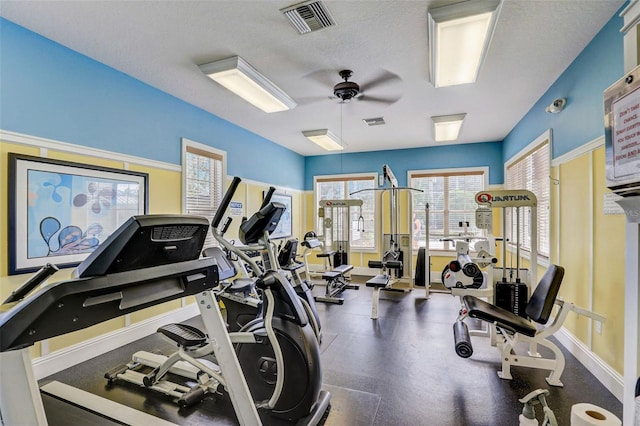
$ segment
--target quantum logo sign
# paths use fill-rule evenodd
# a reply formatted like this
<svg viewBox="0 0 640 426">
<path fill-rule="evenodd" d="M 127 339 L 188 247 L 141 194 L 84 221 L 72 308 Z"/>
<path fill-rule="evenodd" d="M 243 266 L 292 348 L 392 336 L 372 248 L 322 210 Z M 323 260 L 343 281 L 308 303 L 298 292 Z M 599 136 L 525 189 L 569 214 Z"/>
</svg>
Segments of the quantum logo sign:
<svg viewBox="0 0 640 426">
<path fill-rule="evenodd" d="M 490 193 L 479 193 L 476 197 L 477 202 L 480 203 L 486 204 L 491 202 L 492 201 L 492 197 Z"/>
</svg>

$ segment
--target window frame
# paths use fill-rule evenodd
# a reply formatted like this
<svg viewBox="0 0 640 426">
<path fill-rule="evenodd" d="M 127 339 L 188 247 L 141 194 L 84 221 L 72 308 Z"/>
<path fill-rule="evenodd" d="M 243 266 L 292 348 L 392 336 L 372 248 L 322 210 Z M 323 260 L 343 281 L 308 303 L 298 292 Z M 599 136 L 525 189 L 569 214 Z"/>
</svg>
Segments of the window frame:
<svg viewBox="0 0 640 426">
<path fill-rule="evenodd" d="M 407 170 L 407 182 L 411 185 L 412 179 L 417 177 L 438 176 L 457 176 L 482 174 L 484 191 L 489 188 L 489 166 L 479 166 L 477 167 L 469 167 L 453 168 L 437 169 Z M 450 249 L 436 249 L 430 248 L 429 251 L 431 255 L 440 256 L 449 256 L 453 253 L 455 253 L 455 247 L 452 243 Z M 412 224 L 412 216 L 414 212 L 414 198 L 412 194 L 409 198 L 410 207 L 408 213 L 408 223 Z"/>
<path fill-rule="evenodd" d="M 538 221 L 537 228 L 537 240 L 538 244 L 537 253 L 537 263 L 541 266 L 547 266 L 550 260 L 552 243 L 551 240 L 551 206 L 552 190 L 551 185 L 552 149 L 553 146 L 551 129 L 548 129 L 511 157 L 504 165 L 504 189 L 515 189 L 507 187 L 508 179 L 508 171 L 510 167 L 530 156 L 546 143 L 548 151 L 547 163 L 548 165 L 548 173 L 546 177 L 548 192 L 546 196 L 547 200 L 547 209 L 546 240 L 548 244 L 546 253 L 541 249 L 540 245 L 542 241 L 541 234 L 543 230 L 541 223 L 541 216 L 539 209 L 536 216 Z M 521 256 L 526 259 L 531 259 L 531 248 L 521 246 L 520 249 Z M 508 251 L 515 253 L 516 249 L 511 243 L 506 246 Z M 538 202 L 538 210 L 541 206 L 540 201 L 545 199 L 534 193 Z M 514 188 L 517 189 L 528 189 L 526 188 Z"/>
<path fill-rule="evenodd" d="M 360 180 L 372 180 L 374 185 L 373 189 L 377 188 L 378 176 L 378 172 L 372 172 L 368 173 L 355 173 L 343 174 L 321 175 L 314 176 L 314 188 L 313 192 L 314 196 L 314 207 L 313 218 L 314 222 L 313 229 L 319 236 L 318 221 L 319 223 L 318 212 L 320 198 L 318 198 L 318 183 L 334 181 L 341 181 L 347 184 L 351 181 Z M 379 238 L 380 234 L 379 229 L 378 204 L 378 194 L 374 194 L 374 201 L 373 211 L 374 223 L 374 246 L 370 248 L 353 247 L 350 240 L 350 251 L 360 253 L 377 253 L 379 248 Z"/>
<path fill-rule="evenodd" d="M 218 188 L 220 191 L 220 199 L 215 207 L 212 214 L 215 215 L 227 187 L 227 152 L 201 143 L 196 142 L 186 138 L 181 138 L 181 162 L 182 167 L 181 190 L 182 194 L 181 199 L 181 208 L 182 214 L 188 214 L 187 197 L 187 180 L 188 176 L 187 163 L 186 159 L 189 152 L 204 156 L 221 162 L 222 169 L 221 172 L 222 179 Z M 210 228 L 205 244 L 212 244 L 217 245 L 217 242 L 213 239 Z M 213 216 L 208 219 L 212 220 Z"/>
</svg>

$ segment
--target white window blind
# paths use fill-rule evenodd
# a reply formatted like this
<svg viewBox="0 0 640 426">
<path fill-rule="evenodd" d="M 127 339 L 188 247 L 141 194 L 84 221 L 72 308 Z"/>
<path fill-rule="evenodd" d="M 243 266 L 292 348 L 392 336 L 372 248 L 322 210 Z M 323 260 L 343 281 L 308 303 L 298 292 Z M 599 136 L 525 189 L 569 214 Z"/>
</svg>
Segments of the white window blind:
<svg viewBox="0 0 640 426">
<path fill-rule="evenodd" d="M 425 218 L 425 204 L 429 204 L 429 249 L 434 250 L 455 250 L 455 244 L 441 239 L 458 236 L 465 230 L 459 223 L 468 223 L 467 232 L 480 235 L 480 231 L 475 226 L 475 212 L 477 205 L 475 201 L 475 194 L 485 189 L 485 171 L 435 172 L 416 172 L 410 174 L 410 187 L 420 189 L 424 192 L 412 191 L 412 203 L 413 243 L 414 247 L 424 247 L 426 235 Z"/>
<path fill-rule="evenodd" d="M 374 249 L 376 240 L 375 211 L 375 191 L 365 191 L 352 196 L 348 194 L 363 189 L 375 189 L 376 175 L 366 176 L 339 176 L 317 178 L 315 187 L 316 211 L 315 215 L 317 219 L 316 232 L 325 239 L 325 245 L 331 245 L 331 236 L 322 236 L 323 225 L 317 211 L 319 201 L 325 199 L 359 199 L 363 200 L 362 211 L 356 207 L 349 208 L 350 217 L 346 217 L 347 209 L 341 209 L 345 217 L 333 219 L 344 224 L 349 219 L 351 232 L 349 245 L 353 249 Z M 364 229 L 361 220 L 359 228 L 358 221 L 361 214 L 364 220 Z"/>
<path fill-rule="evenodd" d="M 192 215 L 204 216 L 211 221 L 217 210 L 221 202 L 224 189 L 224 156 L 215 152 L 187 145 L 185 156 L 185 187 L 186 191 L 185 202 L 185 213 Z M 213 238 L 211 231 L 209 231 L 205 243 L 205 247 L 212 246 L 217 244 Z"/>
<path fill-rule="evenodd" d="M 550 151 L 548 138 L 506 167 L 505 189 L 525 189 L 533 192 L 537 199 L 537 214 L 538 254 L 549 258 L 550 206 Z M 522 209 L 520 216 L 520 236 L 521 248 L 527 251 L 531 251 L 531 217 L 527 209 Z M 507 209 L 507 229 L 512 234 L 511 241 L 515 238 L 516 218 L 515 220 L 513 209 Z"/>
</svg>

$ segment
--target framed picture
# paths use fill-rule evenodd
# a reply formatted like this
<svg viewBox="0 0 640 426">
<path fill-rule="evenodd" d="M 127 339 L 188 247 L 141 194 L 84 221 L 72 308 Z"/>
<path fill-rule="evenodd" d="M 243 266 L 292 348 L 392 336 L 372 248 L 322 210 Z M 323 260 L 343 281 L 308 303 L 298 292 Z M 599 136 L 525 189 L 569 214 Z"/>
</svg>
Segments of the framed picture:
<svg viewBox="0 0 640 426">
<path fill-rule="evenodd" d="M 274 193 L 272 196 L 271 201 L 275 202 L 279 202 L 285 205 L 286 209 L 282 215 L 279 224 L 270 237 L 273 239 L 276 239 L 290 237 L 292 234 L 292 196 L 285 194 Z M 267 191 L 263 192 L 263 197 L 266 195 Z"/>
<path fill-rule="evenodd" d="M 9 251 L 9 274 L 32 272 L 49 262 L 60 267 L 76 266 L 126 220 L 133 215 L 145 214 L 148 210 L 148 174 L 142 173 L 9 153 Z"/>
</svg>

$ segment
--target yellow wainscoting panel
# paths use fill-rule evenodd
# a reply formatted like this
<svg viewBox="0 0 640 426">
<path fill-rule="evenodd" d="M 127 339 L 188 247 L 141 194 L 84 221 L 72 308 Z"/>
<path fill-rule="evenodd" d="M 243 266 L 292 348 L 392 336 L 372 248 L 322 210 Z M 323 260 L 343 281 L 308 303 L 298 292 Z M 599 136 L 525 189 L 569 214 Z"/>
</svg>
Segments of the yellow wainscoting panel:
<svg viewBox="0 0 640 426">
<path fill-rule="evenodd" d="M 580 306 L 588 308 L 590 300 L 590 281 L 591 273 L 590 268 L 591 242 L 590 238 L 591 230 L 591 216 L 592 208 L 589 195 L 592 191 L 590 184 L 590 176 L 591 166 L 590 157 L 588 153 L 559 166 L 560 194 L 560 255 L 560 263 L 565 269 L 565 275 L 561 289 L 560 294 L 566 301 L 575 303 Z M 588 342 L 588 319 L 574 315 L 569 315 L 563 326 L 583 342 Z"/>
<path fill-rule="evenodd" d="M 182 210 L 181 206 L 182 200 L 181 191 L 182 193 L 182 176 L 181 172 L 163 169 L 142 166 L 135 164 L 131 164 L 129 168 L 132 171 L 147 173 L 148 177 L 149 191 L 148 195 L 149 203 L 149 214 L 181 214 Z"/>
<path fill-rule="evenodd" d="M 604 215 L 604 201 L 605 193 L 610 191 L 606 189 L 605 178 L 605 161 L 604 146 L 594 152 L 593 161 L 594 181 L 594 277 L 593 310 L 606 316 L 607 320 L 603 326 L 600 334 L 594 325 L 593 340 L 593 351 L 617 371 L 623 373 L 624 333 L 625 255 L 625 214 L 610 215 Z"/>
</svg>

